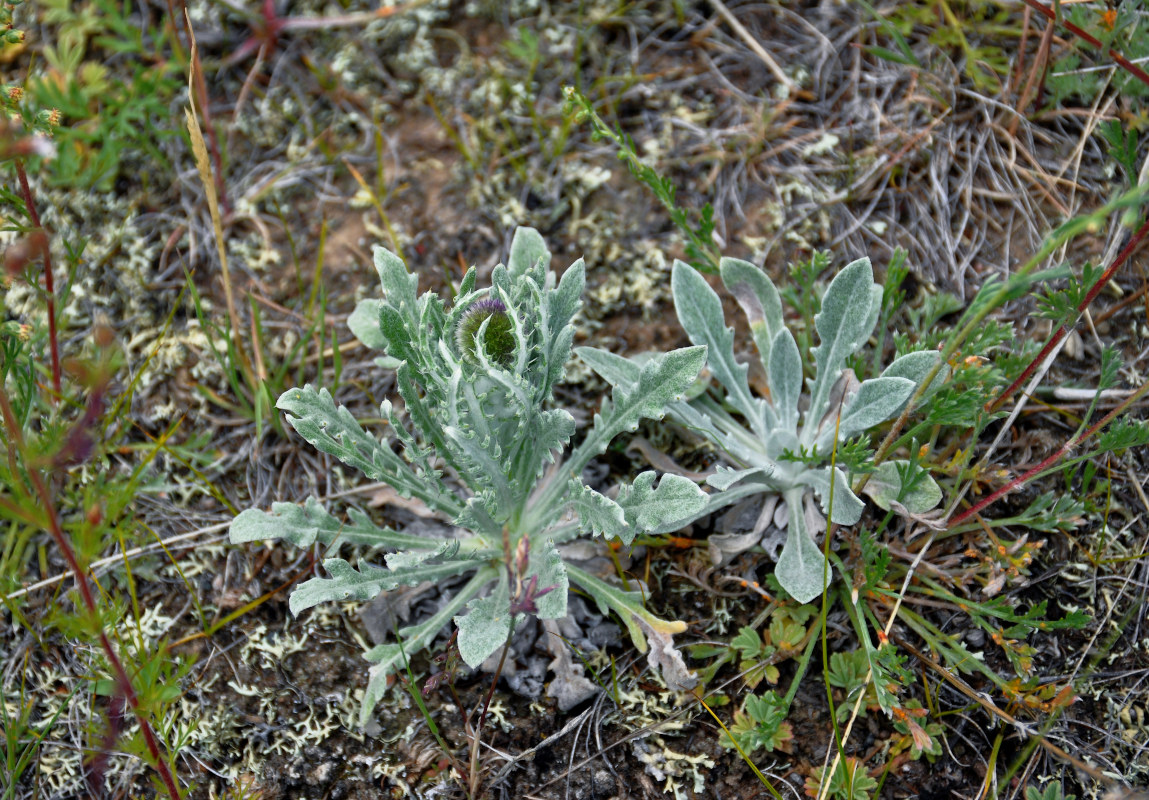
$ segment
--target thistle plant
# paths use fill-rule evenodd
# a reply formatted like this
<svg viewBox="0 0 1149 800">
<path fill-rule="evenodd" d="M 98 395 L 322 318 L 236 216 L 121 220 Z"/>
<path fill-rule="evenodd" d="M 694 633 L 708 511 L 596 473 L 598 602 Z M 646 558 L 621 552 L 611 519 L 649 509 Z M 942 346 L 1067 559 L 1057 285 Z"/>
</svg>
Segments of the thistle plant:
<svg viewBox="0 0 1149 800">
<path fill-rule="evenodd" d="M 830 521 L 849 526 L 858 522 L 865 505 L 851 488 L 850 467 L 838 466 L 838 446 L 898 414 L 941 357 L 934 351 L 911 352 L 896 359 L 878 377 L 860 381 L 847 361 L 867 342 L 879 317 L 884 289 L 875 283 L 869 259 L 854 261 L 839 272 L 826 289 L 814 325 L 820 341 L 805 361 L 793 334 L 784 326 L 780 295 L 766 273 L 742 259 L 723 258 L 719 264 L 722 281 L 747 315 L 766 381 L 765 397 L 756 396 L 749 387 L 748 366 L 735 360 L 732 329 L 726 326 L 719 298 L 697 271 L 679 260 L 673 265 L 672 286 L 678 319 L 694 344 L 708 347 L 708 367 L 722 392 L 704 390 L 688 401 L 677 401 L 668 410 L 672 419 L 714 443 L 734 466 L 720 467 L 706 482 L 716 490 L 700 513 L 709 513 L 758 492 L 770 495 L 756 529 L 760 534 L 769 521 L 788 530 L 777 564 L 776 575 L 781 586 L 802 604 L 823 592 L 827 562 L 812 537 Z M 927 473 L 909 460 L 887 460 L 871 470 L 864 490 L 886 510 L 897 504 L 913 513 L 925 513 L 941 500 L 941 490 Z M 600 351 L 579 350 L 581 357 L 619 391 L 636 386 L 642 370 L 637 362 Z M 851 464 L 859 473 L 867 467 L 863 457 Z M 944 379 L 936 379 L 929 389 L 936 391 Z"/>
<path fill-rule="evenodd" d="M 375 259 L 384 298 L 361 301 L 348 323 L 362 343 L 386 353 L 380 363 L 394 368 L 403 410 L 384 400 L 380 410 L 390 435 L 370 434 L 325 390 L 307 386 L 286 391 L 277 401 L 292 427 L 313 446 L 449 519 L 456 528 L 453 539 L 432 539 L 374 525 L 364 513 L 351 509 L 346 523 L 329 514 L 314 497 L 302 504 L 275 503 L 270 513 L 252 509 L 238 515 L 230 528 L 233 543 L 278 538 L 299 546 L 355 544 L 390 549 L 383 565 L 327 557 L 323 565 L 328 577 L 314 577 L 295 588 L 288 603 L 294 615 L 324 601 L 369 600 L 384 591 L 428 581 L 443 583 L 471 575 L 430 619 L 398 631 L 399 641 L 376 646 L 365 655 L 373 665 L 360 719 L 365 722 L 386 688 L 386 680 L 414 653 L 430 646 L 441 629 L 454 617 L 460 658 L 475 668 L 507 641 L 517 620 L 530 615 L 549 620 L 566 616 L 568 587 L 573 581 L 595 600 L 602 613 L 617 612 L 641 652 L 654 639 L 649 658 L 673 684 L 690 680 L 671 639 L 686 623 L 660 619 L 644 608 L 642 592 L 626 591 L 563 560 L 562 544 L 589 533 L 630 544 L 634 537 L 696 514 L 707 504 L 706 493 L 684 477 L 643 472 L 611 498 L 582 483 L 581 472 L 621 432 L 635 429 L 642 418 L 661 419 L 670 405 L 683 398 L 705 362 L 706 347 L 694 346 L 655 356 L 636 372 L 634 383 L 606 400 L 580 444 L 558 463 L 576 431 L 575 419 L 566 410 L 547 407 L 572 351 L 573 319 L 581 304 L 586 272 L 580 258 L 556 281 L 545 244 L 535 229 L 517 229 L 507 264 L 494 267 L 490 288 L 476 288 L 476 269 L 466 272 L 450 308 L 433 292 L 416 297 L 417 279 L 394 254 L 376 247 Z"/>
</svg>

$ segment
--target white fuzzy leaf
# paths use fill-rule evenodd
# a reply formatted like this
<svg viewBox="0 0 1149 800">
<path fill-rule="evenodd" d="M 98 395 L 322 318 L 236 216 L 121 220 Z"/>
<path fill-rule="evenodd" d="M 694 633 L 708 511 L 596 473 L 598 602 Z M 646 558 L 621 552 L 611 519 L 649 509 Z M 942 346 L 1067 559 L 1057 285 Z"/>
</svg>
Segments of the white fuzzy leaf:
<svg viewBox="0 0 1149 800">
<path fill-rule="evenodd" d="M 867 430 L 893 417 L 905 404 L 915 389 L 914 381 L 898 377 L 880 377 L 862 382 L 852 400 L 848 400 L 837 427 L 839 439 L 846 439 L 859 432 Z M 832 442 L 834 427 L 832 423 L 825 428 Z"/>
<path fill-rule="evenodd" d="M 810 421 L 819 421 L 827 411 L 829 393 L 833 384 L 838 378 L 846 358 L 858 349 L 872 331 L 875 319 L 871 314 L 872 301 L 873 273 L 869 258 L 863 258 L 849 264 L 835 276 L 823 296 L 821 310 L 815 317 L 815 325 L 821 342 L 813 351 L 818 374 L 813 384 L 805 431 L 813 433 Z"/>
<path fill-rule="evenodd" d="M 693 344 L 707 346 L 707 362 L 709 369 L 726 390 L 727 400 L 749 420 L 756 422 L 761 418 L 760 401 L 751 394 L 747 379 L 748 367 L 736 361 L 733 350 L 733 329 L 726 326 L 720 299 L 701 275 L 690 266 L 680 261 L 675 261 L 672 273 L 672 287 L 678 318 Z"/>
<path fill-rule="evenodd" d="M 780 331 L 784 329 L 781 302 L 777 289 L 764 271 L 751 263 L 738 259 L 724 257 L 720 261 L 720 273 L 723 283 L 739 304 L 748 319 L 751 333 L 756 345 L 765 372 L 769 377 L 772 344 Z"/>
<path fill-rule="evenodd" d="M 897 358 L 882 372 L 881 377 L 900 377 L 908 379 L 914 382 L 915 386 L 920 385 L 941 359 L 940 353 L 934 350 L 925 350 L 905 354 Z M 943 387 L 948 378 L 947 369 L 940 369 L 919 402 L 923 401 L 931 396 Z"/>
<path fill-rule="evenodd" d="M 942 490 L 930 475 L 922 475 L 900 500 L 899 496 L 903 490 L 902 472 L 909 468 L 909 461 L 886 461 L 879 465 L 871 475 L 863 490 L 882 509 L 889 510 L 893 502 L 898 501 L 913 514 L 923 514 L 935 508 L 942 498 Z"/>
<path fill-rule="evenodd" d="M 538 611 L 537 616 L 541 619 L 561 619 L 567 615 L 567 606 L 569 583 L 564 563 L 553 542 L 549 540 L 531 552 L 531 565 L 525 577 L 527 579 L 533 576 L 537 577 L 537 589 L 541 590 L 553 587 L 549 592 L 537 598 L 536 603 Z"/>
<path fill-rule="evenodd" d="M 609 539 L 618 538 L 628 541 L 633 538 L 633 532 L 629 532 L 624 511 L 617 503 L 576 480 L 572 480 L 569 485 L 570 501 L 573 509 L 578 517 L 582 530 L 597 535 L 601 535 Z"/>
<path fill-rule="evenodd" d="M 387 340 L 380 327 L 380 307 L 384 304 L 380 299 L 368 298 L 359 302 L 348 319 L 348 326 L 354 335 L 366 346 L 373 349 L 386 350 L 388 345 Z"/>
<path fill-rule="evenodd" d="M 280 539 L 300 547 L 307 547 L 317 541 L 328 546 L 344 542 L 399 549 L 432 549 L 439 543 L 374 525 L 365 514 L 354 509 L 348 510 L 352 523 L 341 522 L 326 511 L 316 498 L 310 497 L 301 505 L 279 502 L 273 503 L 271 513 L 249 508 L 242 512 L 234 519 L 230 527 L 230 541 L 234 544 L 272 539 Z"/>
<path fill-rule="evenodd" d="M 509 634 L 511 621 L 508 588 L 504 577 L 499 582 L 495 590 L 486 597 L 472 601 L 469 605 L 467 614 L 454 617 L 459 632 L 457 640 L 460 656 L 467 665 L 476 669 L 488 656 L 505 643 Z"/>
<path fill-rule="evenodd" d="M 824 582 L 831 578 L 823 554 L 815 544 L 808 531 L 802 506 L 803 489 L 785 492 L 785 499 L 790 511 L 787 538 L 777 564 L 775 574 L 781 586 L 797 601 L 802 604 L 808 603 L 823 592 Z"/>
<path fill-rule="evenodd" d="M 660 480 L 657 488 L 652 488 L 656 472 L 646 471 L 638 475 L 631 486 L 623 485 L 620 489 L 617 502 L 624 512 L 628 528 L 627 532 L 621 537 L 625 544 L 630 544 L 636 533 L 659 533 L 677 530 L 694 519 L 707 502 L 707 495 L 692 480 L 673 474 L 664 474 Z"/>
<path fill-rule="evenodd" d="M 833 522 L 843 525 L 853 525 L 857 523 L 865 506 L 863 502 L 853 493 L 845 476 L 839 469 L 827 467 L 819 469 L 802 471 L 797 478 L 797 483 L 813 488 L 823 511 Z M 830 486 L 831 474 L 834 482 L 831 510 L 831 493 Z"/>
<path fill-rule="evenodd" d="M 769 368 L 768 376 L 772 402 L 778 417 L 779 424 L 784 430 L 796 432 L 798 420 L 798 402 L 803 385 L 803 368 L 798 348 L 793 336 L 789 330 L 783 328 L 775 337 L 770 349 Z"/>
</svg>

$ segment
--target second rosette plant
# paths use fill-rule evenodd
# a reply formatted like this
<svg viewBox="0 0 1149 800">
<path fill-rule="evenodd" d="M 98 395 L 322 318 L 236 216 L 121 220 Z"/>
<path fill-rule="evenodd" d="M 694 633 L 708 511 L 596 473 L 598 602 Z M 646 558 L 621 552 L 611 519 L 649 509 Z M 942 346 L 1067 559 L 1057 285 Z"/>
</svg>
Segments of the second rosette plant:
<svg viewBox="0 0 1149 800">
<path fill-rule="evenodd" d="M 505 643 L 519 614 L 554 620 L 566 616 L 568 587 L 573 581 L 605 612 L 614 611 L 626 625 L 638 649 L 649 652 L 671 683 L 682 684 L 687 675 L 670 636 L 686 629 L 683 622 L 661 620 L 645 608 L 641 591 L 627 591 L 562 560 L 561 544 L 591 533 L 629 544 L 636 536 L 700 514 L 708 496 L 687 478 L 643 472 L 611 498 L 583 483 L 582 471 L 619 433 L 635 430 L 642 418 L 660 419 L 694 382 L 706 359 L 705 345 L 654 355 L 602 407 L 581 444 L 556 464 L 575 433 L 575 420 L 566 410 L 547 407 L 572 351 L 573 319 L 581 304 L 586 272 L 580 259 L 558 279 L 549 267 L 551 257 L 538 231 L 520 227 L 513 238 L 508 264 L 494 267 L 490 288 L 476 288 L 476 269 L 468 270 L 449 308 L 434 292 L 417 296 L 417 279 L 392 252 L 376 247 L 375 262 L 383 288 L 383 299 L 362 301 L 348 323 L 361 342 L 386 352 L 385 364 L 394 367 L 402 409 L 385 400 L 380 409 L 391 436 L 371 434 L 325 390 L 307 386 L 285 392 L 277 401 L 292 427 L 312 445 L 448 518 L 457 530 L 452 539 L 429 539 L 377 526 L 353 508 L 346 523 L 333 516 L 313 497 L 303 505 L 275 503 L 270 513 L 253 509 L 242 512 L 231 525 L 231 542 L 281 539 L 302 547 L 321 542 L 331 552 L 344 543 L 391 549 L 383 565 L 328 557 L 323 565 L 328 577 L 314 577 L 295 588 L 288 603 L 295 614 L 324 601 L 370 600 L 381 592 L 426 581 L 443 582 L 470 575 L 432 618 L 398 631 L 400 641 L 376 646 L 365 655 L 373 665 L 361 715 L 364 723 L 406 658 L 429 646 L 452 617 L 458 628 L 458 651 L 468 665 L 476 667 Z"/>
<path fill-rule="evenodd" d="M 716 490 L 700 514 L 676 520 L 656 532 L 677 530 L 698 517 L 760 492 L 769 495 L 760 522 L 772 521 L 788 533 L 774 572 L 782 588 L 802 604 L 820 595 L 829 576 L 826 562 L 813 537 L 829 520 L 850 526 L 859 522 L 865 503 L 854 493 L 849 473 L 834 463 L 836 447 L 897 415 L 938 364 L 941 355 L 931 349 L 907 353 L 895 359 L 879 376 L 860 381 L 848 363 L 870 338 L 879 317 L 883 291 L 875 282 L 868 257 L 846 265 L 826 287 L 814 325 L 820 342 L 804 360 L 793 334 L 785 327 L 780 294 L 765 272 L 746 261 L 724 257 L 719 264 L 722 281 L 747 315 L 765 379 L 765 397 L 751 391 L 747 364 L 735 360 L 732 329 L 726 326 L 721 301 L 699 273 L 681 260 L 673 263 L 672 286 L 678 319 L 694 344 L 708 347 L 708 368 L 718 385 L 669 406 L 669 417 L 713 443 L 734 467 L 720 467 L 706 482 Z M 897 505 L 912 513 L 923 514 L 941 502 L 941 489 L 925 471 L 908 460 L 888 460 L 874 467 L 867 480 L 866 493 L 885 510 Z M 578 354 L 618 391 L 633 391 L 644 369 L 642 362 L 583 347 Z M 944 375 L 933 380 L 922 398 L 936 392 L 944 382 Z"/>
</svg>

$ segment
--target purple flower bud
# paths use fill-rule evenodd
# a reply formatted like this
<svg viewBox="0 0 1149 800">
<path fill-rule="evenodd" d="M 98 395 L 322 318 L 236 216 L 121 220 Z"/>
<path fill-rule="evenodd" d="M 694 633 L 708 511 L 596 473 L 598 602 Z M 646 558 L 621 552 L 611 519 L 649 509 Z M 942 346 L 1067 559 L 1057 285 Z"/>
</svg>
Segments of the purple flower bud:
<svg viewBox="0 0 1149 800">
<path fill-rule="evenodd" d="M 488 297 L 469 306 L 460 318 L 455 332 L 456 344 L 461 355 L 474 363 L 479 362 L 476 340 L 486 321 L 486 327 L 483 337 L 482 346 L 488 357 L 496 364 L 506 367 L 512 363 L 516 345 L 513 322 L 504 304 L 497 298 Z"/>
</svg>

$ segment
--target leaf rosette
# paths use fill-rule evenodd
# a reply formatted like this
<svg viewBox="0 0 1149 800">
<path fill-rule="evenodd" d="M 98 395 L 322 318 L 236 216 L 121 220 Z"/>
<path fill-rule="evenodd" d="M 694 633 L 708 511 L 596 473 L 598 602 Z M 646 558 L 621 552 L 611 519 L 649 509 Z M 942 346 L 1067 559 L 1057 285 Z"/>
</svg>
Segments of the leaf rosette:
<svg viewBox="0 0 1149 800">
<path fill-rule="evenodd" d="M 721 466 L 706 481 L 716 491 L 695 518 L 670 520 L 655 529 L 665 533 L 758 492 L 781 496 L 771 520 L 788 531 L 775 571 L 781 586 L 799 602 L 806 603 L 821 594 L 829 574 L 825 559 L 813 538 L 827 520 L 844 525 L 857 524 L 865 505 L 851 489 L 850 475 L 832 463 L 833 450 L 842 442 L 866 432 L 898 414 L 938 362 L 939 354 L 932 351 L 911 352 L 896 359 L 877 377 L 860 381 L 847 363 L 873 333 L 881 308 L 882 286 L 875 284 L 870 260 L 864 257 L 844 267 L 827 286 L 814 322 L 819 342 L 805 360 L 792 333 L 785 327 L 780 295 L 769 277 L 752 263 L 725 257 L 720 262 L 720 278 L 746 314 L 766 381 L 765 397 L 753 393 L 748 378 L 748 366 L 734 358 L 733 329 L 726 326 L 720 298 L 697 271 L 679 260 L 673 265 L 672 286 L 678 318 L 693 344 L 707 347 L 709 370 L 717 386 L 668 407 L 669 417 L 713 443 L 733 466 Z M 924 513 L 941 501 L 941 491 L 933 479 L 903 460 L 880 464 L 868 492 L 883 509 L 896 502 L 913 513 Z M 578 355 L 618 390 L 635 385 L 640 364 L 601 350 L 580 347 Z M 944 377 L 931 382 L 927 395 L 940 389 Z"/>
<path fill-rule="evenodd" d="M 634 537 L 696 514 L 707 504 L 707 493 L 683 477 L 643 472 L 611 498 L 582 482 L 581 472 L 619 433 L 635 430 L 641 418 L 661 419 L 692 385 L 706 360 L 706 346 L 697 345 L 654 356 L 635 372 L 633 385 L 616 389 L 595 417 L 582 443 L 560 461 L 577 427 L 565 409 L 550 407 L 553 391 L 571 354 L 574 316 L 580 308 L 586 273 L 580 258 L 558 278 L 550 268 L 551 256 L 537 230 L 522 227 L 515 232 L 508 262 L 493 268 L 490 287 L 476 288 L 476 268 L 466 271 L 450 308 L 433 292 L 416 295 L 417 281 L 397 256 L 380 247 L 373 254 L 384 296 L 362 301 L 348 321 L 353 333 L 366 345 L 384 351 L 380 364 L 394 368 L 403 411 L 388 401 L 382 402 L 383 436 L 368 431 L 325 390 L 307 386 L 285 392 L 277 402 L 292 427 L 313 446 L 452 521 L 454 539 L 428 539 L 376 526 L 363 514 L 351 509 L 349 523 L 340 522 L 312 497 L 302 507 L 279 502 L 268 512 L 252 509 L 238 515 L 231 526 L 232 542 L 279 538 L 300 546 L 354 544 L 389 549 L 384 565 L 329 557 L 323 562 L 327 576 L 310 579 L 294 589 L 289 605 L 296 614 L 323 601 L 370 600 L 381 592 L 426 581 L 455 582 L 470 575 L 431 618 L 399 631 L 400 642 L 379 645 L 365 655 L 373 664 L 361 716 L 364 723 L 405 658 L 431 645 L 450 619 L 457 625 L 460 656 L 476 668 L 505 642 L 516 621 L 529 612 L 544 620 L 566 616 L 568 585 L 576 582 L 605 613 L 617 612 L 641 651 L 656 637 L 648 657 L 683 686 L 691 680 L 670 640 L 686 624 L 658 619 L 643 606 L 642 597 L 564 562 L 561 545 L 585 535 L 600 535 L 629 544 Z"/>
</svg>

